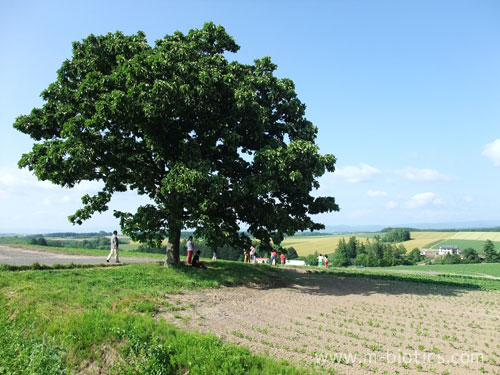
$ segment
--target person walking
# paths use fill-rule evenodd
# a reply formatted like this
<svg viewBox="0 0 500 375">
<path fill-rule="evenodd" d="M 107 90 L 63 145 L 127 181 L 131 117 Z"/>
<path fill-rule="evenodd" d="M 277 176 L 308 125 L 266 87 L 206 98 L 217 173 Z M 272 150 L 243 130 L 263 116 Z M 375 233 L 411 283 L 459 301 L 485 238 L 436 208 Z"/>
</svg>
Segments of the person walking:
<svg viewBox="0 0 500 375">
<path fill-rule="evenodd" d="M 193 237 L 191 236 L 188 237 L 187 246 L 187 253 L 188 251 L 187 263 L 190 264 L 192 263 L 192 260 L 194 249 Z"/>
<path fill-rule="evenodd" d="M 117 235 L 117 231 L 115 230 L 111 238 L 111 247 L 110 252 L 106 260 L 106 261 L 108 264 L 110 259 L 114 254 L 116 263 L 120 263 L 118 254 L 119 240 Z"/>
</svg>

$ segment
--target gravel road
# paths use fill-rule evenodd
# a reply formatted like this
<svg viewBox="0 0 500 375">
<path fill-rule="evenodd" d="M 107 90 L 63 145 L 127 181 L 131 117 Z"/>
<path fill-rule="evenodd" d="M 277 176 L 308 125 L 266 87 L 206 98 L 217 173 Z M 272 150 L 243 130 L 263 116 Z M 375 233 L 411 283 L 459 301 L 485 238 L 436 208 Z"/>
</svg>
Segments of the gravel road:
<svg viewBox="0 0 500 375">
<path fill-rule="evenodd" d="M 0 245 L 0 264 L 19 265 L 30 265 L 36 262 L 43 265 L 66 264 L 72 263 L 79 264 L 96 264 L 105 263 L 108 252 L 103 252 L 103 256 L 70 255 L 37 250 L 32 248 L 14 247 L 6 245 Z M 160 259 L 152 258 L 135 258 L 123 257 L 119 256 L 122 263 L 130 263 L 147 262 L 160 261 Z M 109 263 L 114 263 L 114 258 L 112 258 Z"/>
</svg>

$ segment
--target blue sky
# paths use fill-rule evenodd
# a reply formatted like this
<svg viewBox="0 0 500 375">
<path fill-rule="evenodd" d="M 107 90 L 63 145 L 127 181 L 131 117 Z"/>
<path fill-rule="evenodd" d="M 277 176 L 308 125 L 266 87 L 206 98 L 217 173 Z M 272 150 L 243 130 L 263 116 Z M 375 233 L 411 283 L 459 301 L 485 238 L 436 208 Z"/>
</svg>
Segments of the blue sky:
<svg viewBox="0 0 500 375">
<path fill-rule="evenodd" d="M 43 104 L 39 95 L 55 78 L 62 61 L 71 56 L 71 43 L 87 36 L 120 30 L 128 34 L 143 30 L 151 43 L 167 34 L 201 27 L 207 20 L 223 25 L 242 48 L 233 58 L 248 64 L 257 57 L 270 56 L 278 66 L 277 75 L 294 80 L 299 98 L 307 105 L 307 117 L 319 128 L 318 141 L 322 153 L 333 153 L 338 159 L 336 173 L 322 177 L 320 193 L 335 196 L 342 211 L 318 217 L 326 225 L 397 225 L 419 223 L 467 222 L 481 220 L 500 221 L 500 5 L 498 1 L 421 0 L 409 1 L 155 1 L 49 1 L 0 2 L 0 44 L 2 48 L 0 65 L 0 232 L 35 232 L 67 230 L 84 231 L 116 228 L 118 224 L 111 214 L 97 215 L 79 228 L 73 226 L 66 220 L 80 205 L 80 195 L 97 191 L 98 183 L 86 183 L 73 190 L 62 189 L 47 182 L 39 182 L 26 171 L 16 169 L 16 164 L 22 153 L 31 150 L 32 140 L 11 128 L 15 118 Z M 144 200 L 129 192 L 113 198 L 110 209 L 133 209 Z"/>
</svg>

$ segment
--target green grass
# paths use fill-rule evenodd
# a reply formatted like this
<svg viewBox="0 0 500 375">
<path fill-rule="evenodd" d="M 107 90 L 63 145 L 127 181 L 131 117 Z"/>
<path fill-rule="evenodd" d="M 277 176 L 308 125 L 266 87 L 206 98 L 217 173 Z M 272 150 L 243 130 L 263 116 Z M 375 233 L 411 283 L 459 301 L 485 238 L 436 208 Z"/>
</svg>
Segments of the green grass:
<svg viewBox="0 0 500 375">
<path fill-rule="evenodd" d="M 120 250 L 129 251 L 134 251 L 140 246 L 137 244 L 120 244 Z"/>
<path fill-rule="evenodd" d="M 462 275 L 481 276 L 487 276 L 500 277 L 500 263 L 482 263 L 480 264 L 459 264 L 439 265 L 417 266 L 399 266 L 391 267 L 365 268 L 369 271 L 385 271 L 383 272 L 392 271 L 390 272 L 399 271 L 404 271 L 418 273 L 424 272 Z"/>
<path fill-rule="evenodd" d="M 260 283 L 278 276 L 281 271 L 264 265 L 248 265 L 230 262 L 216 262 L 206 271 L 185 266 L 166 268 L 157 263 L 136 264 L 114 267 L 102 267 L 32 270 L 17 272 L 0 269 L 0 374 L 60 374 L 75 373 L 91 366 L 103 369 L 105 374 L 171 374 L 178 373 L 201 374 L 307 374 L 317 370 L 299 368 L 285 361 L 276 361 L 265 355 L 254 355 L 247 349 L 223 342 L 214 336 L 188 332 L 174 327 L 156 315 L 164 305 L 168 296 L 182 291 L 252 283 Z"/>
<path fill-rule="evenodd" d="M 361 269 L 353 268 L 329 268 L 328 270 L 322 269 L 312 269 L 308 272 L 326 273 L 330 273 L 336 276 L 351 277 L 358 277 L 387 280 L 393 280 L 423 284 L 431 284 L 469 289 L 499 291 L 500 289 L 500 280 L 488 278 L 483 275 L 454 272 L 447 268 L 454 265 L 443 265 L 441 269 L 437 266 L 429 266 L 429 270 L 434 270 L 435 273 L 426 273 L 418 272 L 423 266 L 409 266 L 366 268 Z M 409 272 L 400 272 L 404 270 Z M 459 266 L 467 266 L 465 265 L 456 265 Z M 498 269 L 493 272 L 498 272 Z"/>
</svg>

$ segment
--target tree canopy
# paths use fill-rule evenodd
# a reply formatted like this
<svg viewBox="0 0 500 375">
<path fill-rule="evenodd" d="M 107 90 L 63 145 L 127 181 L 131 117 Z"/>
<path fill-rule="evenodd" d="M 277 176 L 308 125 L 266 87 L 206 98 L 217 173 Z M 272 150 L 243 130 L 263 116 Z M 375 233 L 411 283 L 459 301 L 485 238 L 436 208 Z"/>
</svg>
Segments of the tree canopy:
<svg viewBox="0 0 500 375">
<path fill-rule="evenodd" d="M 212 246 L 249 242 L 248 237 L 239 231 L 241 223 L 264 245 L 281 242 L 285 234 L 293 235 L 296 231 L 324 229 L 323 225 L 312 220 L 311 215 L 338 210 L 334 197 L 316 197 L 310 194 L 319 187 L 318 178 L 327 171 L 334 172 L 335 158 L 332 154 L 321 155 L 315 141 L 318 129 L 305 118 L 305 105 L 298 99 L 292 80 L 274 76 L 276 68 L 269 57 L 254 60 L 252 65 L 226 59 L 227 54 L 237 52 L 239 47 L 222 26 L 206 23 L 203 28 L 167 35 L 150 46 L 143 32 L 128 36 L 120 32 L 97 36 L 91 35 L 82 41 L 73 43 L 72 57 L 62 63 L 55 82 L 42 92 L 43 106 L 17 118 L 14 127 L 37 141 L 30 152 L 22 156 L 18 166 L 30 168 L 38 178 L 66 187 L 72 187 L 84 180 L 100 180 L 104 186 L 96 195 L 82 197 L 83 207 L 68 218 L 73 223 L 80 224 L 97 212 L 105 212 L 114 193 L 133 190 L 150 198 L 152 203 L 140 206 L 135 213 L 115 211 L 123 231 L 134 239 L 158 246 L 168 236 L 167 263 L 178 263 L 181 229 L 192 228 Z"/>
<path fill-rule="evenodd" d="M 389 228 L 389 229 L 386 233 L 383 239 L 386 242 L 402 242 L 407 241 L 411 239 L 409 230 L 405 228 Z"/>
<path fill-rule="evenodd" d="M 496 251 L 494 243 L 490 240 L 486 240 L 484 246 L 483 251 L 485 255 L 485 262 L 490 263 L 500 262 L 500 254 Z"/>
</svg>

